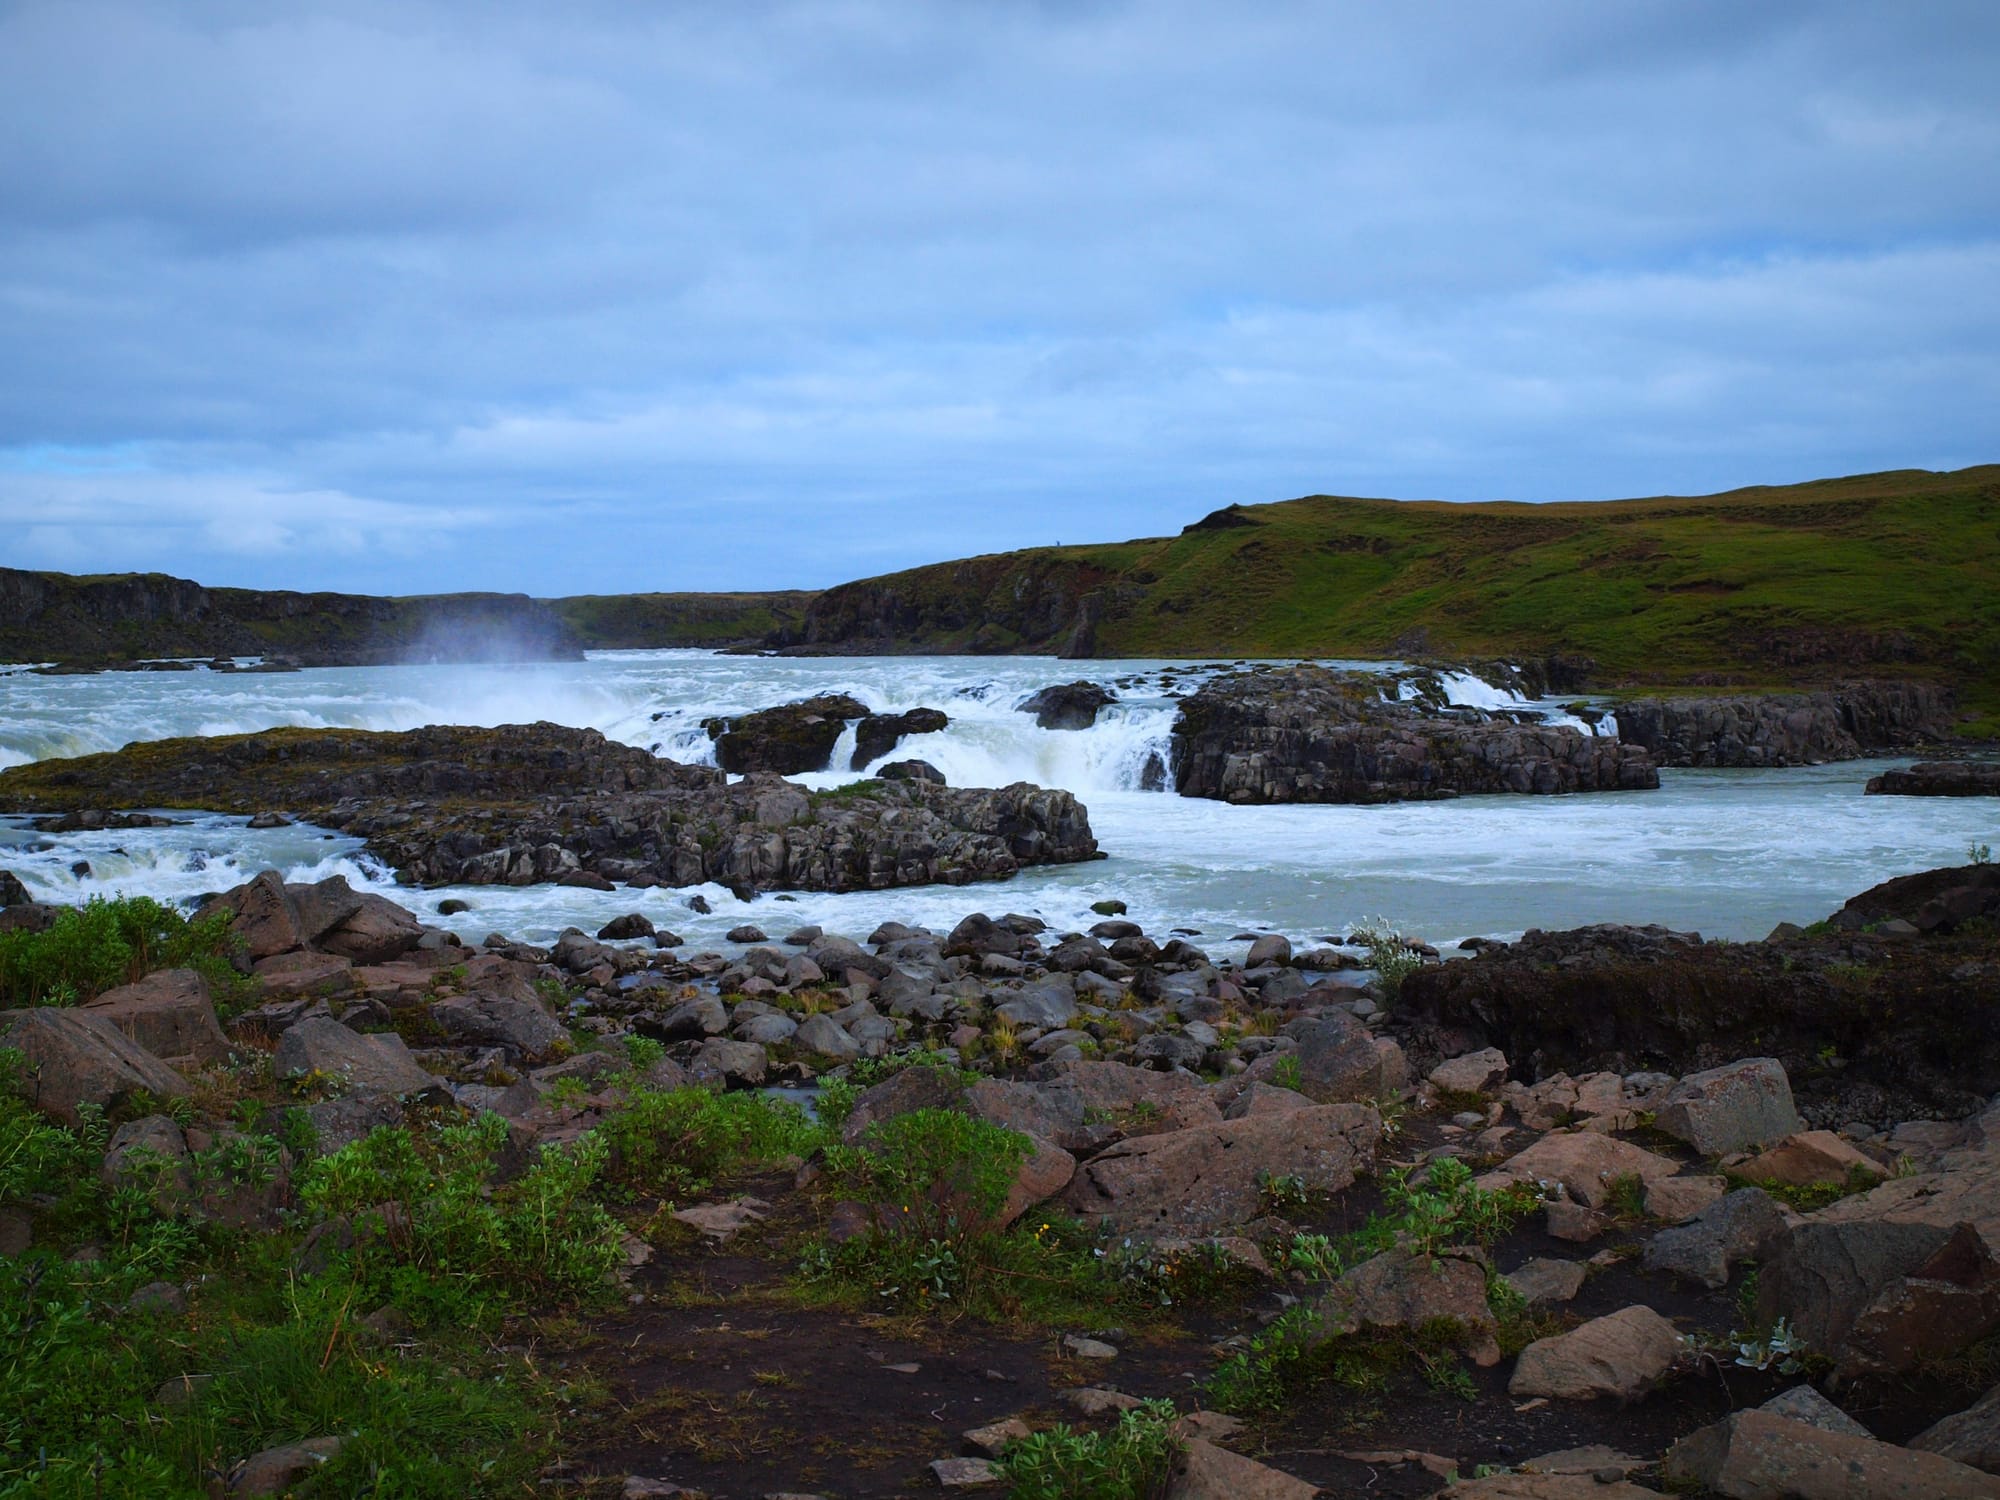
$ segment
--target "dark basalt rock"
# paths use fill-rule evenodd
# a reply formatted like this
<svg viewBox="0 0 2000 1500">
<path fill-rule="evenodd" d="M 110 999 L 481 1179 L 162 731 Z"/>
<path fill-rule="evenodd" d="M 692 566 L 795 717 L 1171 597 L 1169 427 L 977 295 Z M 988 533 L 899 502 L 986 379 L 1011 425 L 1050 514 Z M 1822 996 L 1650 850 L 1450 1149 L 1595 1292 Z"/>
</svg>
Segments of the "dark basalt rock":
<svg viewBox="0 0 2000 1500">
<path fill-rule="evenodd" d="M 715 744 L 717 764 L 729 774 L 763 771 L 786 775 L 829 769 L 833 750 L 849 721 L 868 716 L 868 706 L 847 695 L 820 695 L 810 699 L 736 716 L 711 718 L 703 726 Z"/>
<path fill-rule="evenodd" d="M 584 878 L 681 886 L 713 881 L 739 890 L 847 890 L 1005 878 L 1025 866 L 1099 858 L 1086 810 L 1070 793 L 1020 783 L 996 790 L 950 788 L 929 780 L 871 781 L 818 796 L 769 774 L 752 773 L 733 785 L 715 768 L 679 765 L 587 730 L 544 724 L 484 728 L 437 726 L 406 732 L 279 730 L 244 736 L 152 742 L 101 755 L 38 763 L 0 774 L 0 807 L 26 811 L 146 805 L 240 811 L 281 802 L 310 822 L 358 835 L 407 882 L 522 885 Z"/>
<path fill-rule="evenodd" d="M 1484 949 L 1470 961 L 1423 967 L 1404 980 L 1394 1022 L 1420 1070 L 1429 1059 L 1497 1045 L 1529 1082 L 1560 1072 L 1649 1070 L 1683 1074 L 1753 1055 L 1777 1057 L 1785 1065 L 1802 1112 L 1817 1125 L 1968 1115 L 2000 1088 L 2000 938 L 1978 928 L 1961 936 L 1903 937 L 1843 930 L 1764 943 L 1711 943 L 1663 929 L 1602 926 L 1563 932 L 1531 931 L 1511 947 Z M 1834 923 L 1904 919 L 1976 886 L 1983 912 L 2000 905 L 2000 883 L 1966 880 L 1970 867 L 1892 882 L 1850 902 Z"/>
<path fill-rule="evenodd" d="M 1443 799 L 1466 793 L 1546 794 L 1656 788 L 1659 776 L 1646 752 L 1613 738 L 1589 736 L 1573 728 L 1482 719 L 1466 710 L 1447 720 L 1380 697 L 1380 679 L 1310 666 L 1236 673 L 1214 679 L 1183 702 L 1173 733 L 1173 777 L 1181 794 L 1240 803 L 1322 802 L 1363 803 Z"/>
<path fill-rule="evenodd" d="M 858 770 L 892 751 L 906 736 L 943 731 L 951 721 L 945 713 L 934 708 L 922 707 L 895 715 L 872 714 L 862 719 L 857 728 L 856 746 L 850 761 L 850 769 Z"/>
<path fill-rule="evenodd" d="M 1951 933 L 1964 923 L 1985 920 L 2000 925 L 2000 865 L 1982 864 L 1938 869 L 1892 879 L 1854 897 L 1828 919 L 1832 926 L 1855 932 L 1892 921 L 1907 922 L 1920 933 Z"/>
<path fill-rule="evenodd" d="M 1078 681 L 1067 684 L 1052 686 L 1040 690 L 1018 705 L 1018 711 L 1034 714 L 1039 727 L 1049 730 L 1084 730 L 1094 726 L 1100 708 L 1117 701 L 1116 695 L 1096 683 Z"/>
<path fill-rule="evenodd" d="M 1662 766 L 1773 767 L 1835 762 L 1946 736 L 1951 730 L 1949 692 L 1932 684 L 1907 681 L 1865 681 L 1811 693 L 1673 699 L 1645 698 L 1623 701 L 1615 707 L 1620 739 L 1647 749 Z"/>
<path fill-rule="evenodd" d="M 1903 769 L 1892 770 L 1870 779 L 1864 788 L 1867 794 L 1934 796 L 2000 796 L 2000 762 L 1949 761 L 1945 762 L 1922 762 Z"/>
</svg>

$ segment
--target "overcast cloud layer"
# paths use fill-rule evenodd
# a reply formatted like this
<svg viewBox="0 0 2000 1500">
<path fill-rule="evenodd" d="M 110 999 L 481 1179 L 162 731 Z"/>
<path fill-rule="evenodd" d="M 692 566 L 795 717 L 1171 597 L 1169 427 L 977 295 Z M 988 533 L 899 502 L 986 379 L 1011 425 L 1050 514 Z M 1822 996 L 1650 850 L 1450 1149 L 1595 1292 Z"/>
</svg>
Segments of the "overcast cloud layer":
<svg viewBox="0 0 2000 1500">
<path fill-rule="evenodd" d="M 554 593 L 813 586 L 974 551 L 1169 532 L 1215 506 L 1324 492 L 1469 499 L 1684 493 L 1893 467 L 1947 468 L 2000 459 L 2000 5 L 1691 2 L 1362 4 L 878 3 L 93 3 L 0 5 L 0 562 L 70 570 L 159 569 L 219 583 L 397 592 L 487 587 Z"/>
</svg>

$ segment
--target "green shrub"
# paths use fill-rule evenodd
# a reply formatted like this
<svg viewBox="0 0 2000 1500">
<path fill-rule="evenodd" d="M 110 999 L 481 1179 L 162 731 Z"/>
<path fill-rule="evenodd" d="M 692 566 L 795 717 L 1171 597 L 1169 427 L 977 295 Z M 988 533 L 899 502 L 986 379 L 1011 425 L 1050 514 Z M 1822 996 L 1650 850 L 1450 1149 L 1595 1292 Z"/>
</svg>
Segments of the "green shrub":
<svg viewBox="0 0 2000 1500">
<path fill-rule="evenodd" d="M 1146 1500 L 1162 1490 L 1181 1444 L 1173 1433 L 1174 1407 L 1168 1400 L 1152 1400 L 1121 1414 L 1115 1427 L 1105 1432 L 1075 1431 L 1063 1425 L 1015 1441 L 1002 1454 L 998 1465 L 1011 1486 L 1011 1500 Z"/>
<path fill-rule="evenodd" d="M 518 1304 L 531 1296 L 578 1296 L 600 1289 L 619 1255 L 620 1226 L 590 1194 L 610 1155 L 606 1143 L 592 1132 L 568 1146 L 543 1146 L 528 1169 L 512 1182 L 495 1186 L 497 1152 L 507 1139 L 506 1121 L 489 1113 L 472 1122 L 425 1129 L 386 1127 L 309 1165 L 300 1180 L 300 1200 L 319 1215 L 349 1218 L 357 1235 L 354 1264 L 367 1278 L 397 1292 L 399 1304 L 413 1314 L 476 1316 L 490 1302 Z M 410 1271 L 441 1285 L 427 1289 Z"/>
<path fill-rule="evenodd" d="M 823 1133 L 800 1106 L 753 1092 L 719 1094 L 696 1086 L 665 1091 L 641 1087 L 631 1090 L 624 1107 L 604 1120 L 594 1132 L 609 1148 L 606 1178 L 629 1193 L 647 1192 L 670 1198 L 688 1195 L 733 1170 L 789 1155 L 805 1155 L 817 1147 Z"/>
<path fill-rule="evenodd" d="M 1032 1150 L 1027 1137 L 955 1110 L 925 1109 L 882 1120 L 869 1127 L 859 1151 L 838 1148 L 829 1152 L 829 1166 L 854 1196 L 887 1211 L 899 1236 L 960 1246 L 984 1232 L 1003 1207 L 1012 1182 Z"/>
<path fill-rule="evenodd" d="M 61 909 L 48 930 L 0 932 L 0 1008 L 76 1004 L 162 968 L 193 967 L 210 980 L 225 1008 L 244 993 L 243 981 L 228 962 L 233 939 L 222 915 L 192 923 L 172 908 L 142 896 L 110 899 L 95 898 L 82 907 Z"/>
<path fill-rule="evenodd" d="M 1422 965 L 1422 956 L 1406 945 L 1404 939 L 1385 918 L 1366 919 L 1351 935 L 1351 941 L 1364 947 L 1368 953 L 1368 967 L 1374 970 L 1385 997 L 1391 1004 L 1398 998 L 1404 979 Z"/>
</svg>

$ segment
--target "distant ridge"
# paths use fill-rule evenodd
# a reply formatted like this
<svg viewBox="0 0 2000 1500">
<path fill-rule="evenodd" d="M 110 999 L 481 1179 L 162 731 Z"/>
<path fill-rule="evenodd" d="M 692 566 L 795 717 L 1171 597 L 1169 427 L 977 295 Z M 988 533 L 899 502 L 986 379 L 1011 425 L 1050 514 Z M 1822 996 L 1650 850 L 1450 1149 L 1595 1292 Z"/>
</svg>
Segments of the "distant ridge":
<svg viewBox="0 0 2000 1500">
<path fill-rule="evenodd" d="M 1225 506 L 1171 537 L 1014 551 L 912 569 L 830 588 L 813 599 L 792 649 L 803 652 L 1045 652 L 1080 657 L 1407 656 L 1588 658 L 1593 685 L 1779 687 L 1860 675 L 1921 676 L 1947 681 L 1984 716 L 1983 734 L 2000 733 L 2000 465 L 1942 473 L 1906 470 L 1704 496 L 1561 503 L 1458 503 L 1312 496 L 1273 504 Z"/>
</svg>

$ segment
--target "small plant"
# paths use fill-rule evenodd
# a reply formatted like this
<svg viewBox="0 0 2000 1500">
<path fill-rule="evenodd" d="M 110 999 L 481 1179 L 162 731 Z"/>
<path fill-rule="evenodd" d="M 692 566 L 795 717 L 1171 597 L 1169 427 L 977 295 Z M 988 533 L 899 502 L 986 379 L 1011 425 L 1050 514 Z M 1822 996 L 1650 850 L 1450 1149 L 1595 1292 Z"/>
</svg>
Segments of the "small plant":
<svg viewBox="0 0 2000 1500">
<path fill-rule="evenodd" d="M 1769 1332 L 1760 1337 L 1739 1332 L 1730 1336 L 1737 1350 L 1735 1361 L 1738 1366 L 1764 1371 L 1776 1366 L 1781 1374 L 1792 1375 L 1802 1371 L 1810 1351 L 1804 1340 L 1789 1325 L 1786 1319 L 1780 1318 Z"/>
<path fill-rule="evenodd" d="M 1992 863 L 1992 850 L 1989 844 L 1981 842 L 1973 842 L 1968 845 L 1967 852 L 1968 862 L 1974 865 L 1986 865 Z"/>
<path fill-rule="evenodd" d="M 1271 1067 L 1270 1080 L 1274 1086 L 1297 1092 L 1304 1092 L 1304 1082 L 1300 1060 L 1295 1053 L 1287 1052 L 1278 1056 Z"/>
<path fill-rule="evenodd" d="M 1645 1218 L 1645 1182 L 1637 1173 L 1623 1173 L 1612 1178 L 1608 1185 L 1608 1206 L 1616 1218 L 1623 1220 L 1637 1220 Z"/>
<path fill-rule="evenodd" d="M 1147 1500 L 1161 1491 L 1181 1445 L 1173 1432 L 1174 1409 L 1170 1401 L 1153 1399 L 1121 1414 L 1116 1426 L 1104 1433 L 1080 1432 L 1063 1425 L 1017 1440 L 1003 1452 L 998 1465 L 1010 1484 L 1012 1500 Z"/>
<path fill-rule="evenodd" d="M 1339 1250 L 1331 1238 L 1323 1234 L 1302 1234 L 1294 1235 L 1284 1254 L 1284 1262 L 1287 1268 L 1313 1281 L 1330 1280 L 1339 1276 L 1344 1268 Z"/>
<path fill-rule="evenodd" d="M 1304 1178 L 1296 1174 L 1273 1174 L 1259 1173 L 1258 1182 L 1266 1211 L 1275 1215 L 1302 1213 L 1310 1209 L 1317 1195 Z"/>
<path fill-rule="evenodd" d="M 665 1059 L 667 1054 L 665 1044 L 657 1039 L 634 1033 L 623 1037 L 623 1049 L 627 1063 L 634 1071 L 644 1072 Z"/>
<path fill-rule="evenodd" d="M 1405 979 L 1422 965 L 1423 959 L 1392 926 L 1385 917 L 1365 919 L 1351 934 L 1351 942 L 1365 948 L 1368 953 L 1368 966 L 1374 970 L 1386 1000 L 1392 1003 L 1398 998 Z"/>
</svg>

